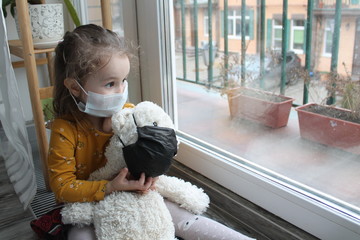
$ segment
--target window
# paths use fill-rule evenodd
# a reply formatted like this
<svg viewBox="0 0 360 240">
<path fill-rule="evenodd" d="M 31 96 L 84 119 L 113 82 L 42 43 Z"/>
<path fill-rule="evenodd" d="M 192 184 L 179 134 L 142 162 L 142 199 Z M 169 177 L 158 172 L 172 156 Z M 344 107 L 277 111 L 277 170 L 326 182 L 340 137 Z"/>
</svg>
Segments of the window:
<svg viewBox="0 0 360 240">
<path fill-rule="evenodd" d="M 323 53 L 326 57 L 327 56 L 331 57 L 332 50 L 333 34 L 334 24 L 334 20 L 332 19 L 326 19 L 325 24 L 324 42 L 324 49 Z"/>
<path fill-rule="evenodd" d="M 282 46 L 282 20 L 280 19 L 274 19 L 273 22 L 273 49 L 276 50 L 280 50 Z"/>
<path fill-rule="evenodd" d="M 303 53 L 305 36 L 305 20 L 292 20 L 291 23 L 292 23 L 291 30 L 291 49 L 295 51 L 297 53 Z"/>
<path fill-rule="evenodd" d="M 176 80 L 175 72 L 182 63 L 182 52 L 175 48 L 175 42 L 182 39 L 177 24 L 179 15 L 178 1 L 137 1 L 139 43 L 145 56 L 141 62 L 142 89 L 143 99 L 155 101 L 165 107 L 174 118 L 178 129 L 178 134 L 182 142 L 176 159 L 181 162 L 240 195 L 321 239 L 358 239 L 360 235 L 359 194 L 357 180 L 359 169 L 358 157 L 332 148 L 328 148 L 311 142 L 303 141 L 299 135 L 296 112 L 292 111 L 289 118 L 290 124 L 285 128 L 275 130 L 245 121 L 234 121 L 230 119 L 226 96 L 222 97 L 219 91 L 209 89 L 203 84 L 190 79 L 192 75 L 188 75 L 188 81 Z M 192 73 L 198 71 L 202 79 L 207 79 L 207 69 L 200 60 L 199 70 L 195 68 L 196 58 L 190 29 L 188 29 L 186 38 L 187 72 Z M 328 61 L 322 58 L 325 30 L 317 27 L 321 24 L 314 24 L 315 37 L 313 47 L 314 55 L 320 59 L 314 59 L 318 68 L 328 69 Z M 219 42 L 219 48 L 214 63 L 214 83 L 219 77 L 219 67 L 222 62 L 223 44 Z M 292 94 L 295 99 L 302 98 L 303 84 L 296 84 L 288 88 L 286 93 Z M 272 38 L 270 42 L 275 43 L 274 39 L 281 40 L 281 31 L 275 33 L 275 29 L 281 30 L 282 22 L 272 20 Z M 258 54 L 255 40 L 248 44 L 247 59 Z M 266 11 L 281 11 L 277 4 L 269 2 L 266 6 Z M 353 50 L 346 38 L 346 44 L 340 42 L 339 48 L 344 48 L 339 53 Z M 307 11 L 294 4 L 289 4 L 289 11 Z M 221 25 L 220 18 L 215 18 L 213 26 Z M 218 8 L 222 10 L 221 2 L 214 2 Z M 215 39 L 221 39 L 220 32 L 215 33 Z M 339 62 L 346 58 L 345 54 L 339 56 Z M 235 55 L 238 51 L 237 44 L 233 49 Z M 240 1 L 231 1 L 235 6 Z M 229 44 L 229 52 L 234 47 Z M 214 16 L 221 14 L 214 11 Z M 258 29 L 259 23 L 253 24 Z M 188 22 L 192 16 L 187 15 Z M 344 192 L 340 190 L 349 186 Z M 187 29 L 192 26 L 187 23 Z M 280 49 L 282 44 L 276 44 Z M 279 91 L 274 87 L 273 92 Z M 299 54 L 298 58 L 305 56 Z M 199 42 L 204 40 L 199 37 Z M 146 14 L 150 12 L 157 14 Z M 259 6 L 251 5 L 255 8 Z"/>
<path fill-rule="evenodd" d="M 82 0 L 80 1 L 75 1 L 74 4 L 75 8 L 76 8 L 82 23 L 84 24 L 87 23 L 91 24 L 89 23 L 100 25 L 102 25 L 101 10 L 100 2 L 95 0 L 91 0 L 87 1 Z M 120 36 L 124 36 L 123 29 L 123 21 L 121 11 L 123 3 L 122 1 L 111 1 L 112 13 L 112 18 L 113 22 L 112 26 L 112 30 L 119 34 Z"/>
<path fill-rule="evenodd" d="M 229 10 L 228 17 L 228 35 L 229 37 L 240 38 L 241 36 L 241 10 L 239 9 L 235 9 L 237 10 Z M 246 15 L 245 20 L 245 35 L 248 39 L 250 36 L 250 16 L 248 15 Z"/>
</svg>

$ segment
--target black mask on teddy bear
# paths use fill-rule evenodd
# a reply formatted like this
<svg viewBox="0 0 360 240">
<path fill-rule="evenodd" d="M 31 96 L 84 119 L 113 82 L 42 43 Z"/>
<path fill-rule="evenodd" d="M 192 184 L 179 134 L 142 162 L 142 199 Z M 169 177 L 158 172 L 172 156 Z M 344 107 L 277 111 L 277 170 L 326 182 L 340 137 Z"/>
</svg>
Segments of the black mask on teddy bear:
<svg viewBox="0 0 360 240">
<path fill-rule="evenodd" d="M 138 127 L 134 115 L 132 116 L 137 127 L 138 139 L 135 143 L 126 146 L 119 137 L 120 140 L 124 147 L 123 150 L 124 159 L 130 172 L 135 179 L 139 179 L 142 172 L 144 172 L 147 177 L 156 177 L 167 172 L 172 162 L 172 158 L 177 154 L 177 141 L 175 132 L 173 129 L 164 127 L 159 127 L 155 121 L 152 126 L 148 126 Z"/>
</svg>

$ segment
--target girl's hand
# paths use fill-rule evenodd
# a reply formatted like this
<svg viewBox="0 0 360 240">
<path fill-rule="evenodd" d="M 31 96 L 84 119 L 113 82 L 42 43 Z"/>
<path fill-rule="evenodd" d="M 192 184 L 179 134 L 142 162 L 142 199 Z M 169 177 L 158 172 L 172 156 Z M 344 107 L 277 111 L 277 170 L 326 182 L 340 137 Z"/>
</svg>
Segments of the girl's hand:
<svg viewBox="0 0 360 240">
<path fill-rule="evenodd" d="M 111 133 L 112 131 L 112 124 L 111 117 L 106 117 L 108 118 L 104 118 L 103 122 L 102 131 L 106 133 Z"/>
<path fill-rule="evenodd" d="M 145 174 L 143 172 L 141 175 L 139 179 L 137 180 L 129 180 L 130 173 L 129 172 L 127 168 L 123 168 L 117 176 L 111 181 L 107 183 L 106 188 L 105 194 L 107 195 L 115 191 L 132 191 L 147 192 L 152 186 L 155 183 L 153 178 L 149 177 L 150 178 L 145 178 Z"/>
<path fill-rule="evenodd" d="M 155 191 L 156 190 L 156 186 L 155 184 L 159 177 L 154 177 L 156 178 L 152 178 L 152 183 L 148 190 L 143 191 L 139 191 L 140 193 L 145 194 L 149 192 L 151 190 Z"/>
<path fill-rule="evenodd" d="M 156 190 L 156 184 L 155 186 L 157 179 L 158 181 L 159 177 L 155 177 L 153 178 L 152 179 L 152 183 L 149 189 L 152 190 Z"/>
</svg>

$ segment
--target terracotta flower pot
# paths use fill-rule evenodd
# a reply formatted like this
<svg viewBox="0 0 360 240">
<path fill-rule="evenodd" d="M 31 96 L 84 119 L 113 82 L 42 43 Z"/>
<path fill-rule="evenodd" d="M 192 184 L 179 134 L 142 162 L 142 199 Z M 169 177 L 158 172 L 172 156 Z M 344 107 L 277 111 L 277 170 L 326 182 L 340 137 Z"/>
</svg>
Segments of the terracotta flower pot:
<svg viewBox="0 0 360 240">
<path fill-rule="evenodd" d="M 242 118 L 246 119 L 274 128 L 278 128 L 283 127 L 287 125 L 290 111 L 294 99 L 281 95 L 277 95 L 267 92 L 249 88 L 241 87 L 232 89 L 227 92 L 231 118 Z"/>
<path fill-rule="evenodd" d="M 320 105 L 311 103 L 296 108 L 295 110 L 298 111 L 298 115 L 300 131 L 301 137 L 316 142 L 330 146 L 342 149 L 351 153 L 360 154 L 360 124 L 348 121 L 333 117 L 329 117 L 312 111 L 310 113 L 309 108 L 313 108 Z M 346 109 L 328 106 L 322 106 L 322 108 L 333 109 L 338 111 L 351 112 Z"/>
</svg>

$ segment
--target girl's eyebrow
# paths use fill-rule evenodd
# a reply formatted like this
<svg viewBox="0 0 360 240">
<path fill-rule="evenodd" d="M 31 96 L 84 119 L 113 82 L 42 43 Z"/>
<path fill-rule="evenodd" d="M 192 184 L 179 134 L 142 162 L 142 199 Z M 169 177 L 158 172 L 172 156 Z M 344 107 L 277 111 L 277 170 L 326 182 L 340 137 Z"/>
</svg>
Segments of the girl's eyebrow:
<svg viewBox="0 0 360 240">
<path fill-rule="evenodd" d="M 102 81 L 108 81 L 113 79 L 117 79 L 119 77 L 113 76 L 108 76 L 110 77 L 103 78 Z"/>
<path fill-rule="evenodd" d="M 102 82 L 106 82 L 113 79 L 118 79 L 118 77 L 116 76 L 110 76 L 108 77 L 107 77 L 101 80 Z M 129 74 L 128 74 L 122 79 L 120 80 L 127 79 L 129 75 Z"/>
</svg>

